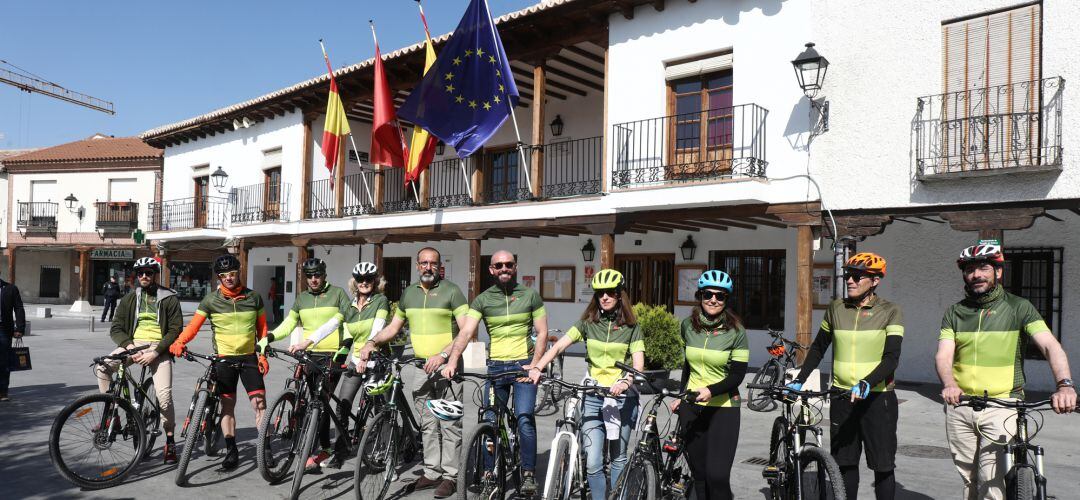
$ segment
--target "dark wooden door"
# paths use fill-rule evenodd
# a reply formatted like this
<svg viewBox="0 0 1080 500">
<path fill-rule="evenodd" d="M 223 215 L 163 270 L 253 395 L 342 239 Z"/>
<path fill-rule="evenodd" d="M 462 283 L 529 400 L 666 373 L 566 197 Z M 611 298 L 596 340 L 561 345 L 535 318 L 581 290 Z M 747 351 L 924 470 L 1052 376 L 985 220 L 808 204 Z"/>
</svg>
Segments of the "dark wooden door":
<svg viewBox="0 0 1080 500">
<path fill-rule="evenodd" d="M 627 290 L 632 302 L 666 306 L 669 311 L 673 311 L 674 301 L 674 270 L 675 254 L 617 254 L 615 258 L 616 268 L 623 274 L 627 284 Z"/>
<path fill-rule="evenodd" d="M 383 257 L 383 264 L 384 270 L 383 274 L 387 282 L 384 293 L 391 302 L 396 302 L 400 299 L 402 291 L 411 284 L 412 268 L 413 266 L 412 259 L 408 257 Z"/>
</svg>

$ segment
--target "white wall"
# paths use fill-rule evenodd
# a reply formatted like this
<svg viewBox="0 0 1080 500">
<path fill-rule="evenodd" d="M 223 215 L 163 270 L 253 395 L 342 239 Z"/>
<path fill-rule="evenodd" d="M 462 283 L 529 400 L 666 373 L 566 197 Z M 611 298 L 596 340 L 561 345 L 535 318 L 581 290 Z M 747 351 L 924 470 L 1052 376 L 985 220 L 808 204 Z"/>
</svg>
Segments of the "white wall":
<svg viewBox="0 0 1080 500">
<path fill-rule="evenodd" d="M 57 232 L 95 232 L 97 216 L 95 201 L 109 201 L 109 179 L 136 179 L 136 188 L 123 197 L 113 196 L 115 201 L 131 201 L 139 204 L 139 227 L 146 229 L 148 205 L 154 201 L 155 171 L 147 170 L 137 171 L 108 171 L 45 173 L 21 173 L 10 177 L 12 197 L 10 205 L 12 217 L 7 218 L 9 231 L 17 231 L 18 207 L 17 203 L 31 201 L 31 182 L 42 180 L 56 180 L 54 200 L 35 200 L 57 202 Z M 77 206 L 85 207 L 85 215 L 81 222 L 76 213 L 67 210 L 64 199 L 71 193 L 79 200 Z"/>
<path fill-rule="evenodd" d="M 272 270 L 268 271 L 266 266 L 284 266 L 285 276 L 285 282 L 279 284 L 279 292 L 283 299 L 285 312 L 291 308 L 295 298 L 297 286 L 296 279 L 296 262 L 297 256 L 295 247 L 256 247 L 248 251 L 248 273 L 245 284 L 259 293 L 268 301 L 269 279 L 273 275 Z M 286 282 L 291 282 L 292 292 L 286 293 Z"/>
</svg>

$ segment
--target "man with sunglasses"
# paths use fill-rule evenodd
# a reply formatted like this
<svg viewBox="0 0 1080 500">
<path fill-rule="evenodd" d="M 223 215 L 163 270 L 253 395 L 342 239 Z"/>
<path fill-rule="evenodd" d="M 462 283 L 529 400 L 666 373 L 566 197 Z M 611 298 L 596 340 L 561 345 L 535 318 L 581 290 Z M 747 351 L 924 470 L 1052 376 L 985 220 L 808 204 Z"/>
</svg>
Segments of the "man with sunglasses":
<svg viewBox="0 0 1080 500">
<path fill-rule="evenodd" d="M 120 301 L 110 331 L 110 336 L 118 347 L 113 354 L 138 346 L 151 345 L 149 349 L 137 352 L 131 357 L 132 361 L 148 368 L 152 376 L 157 399 L 161 410 L 161 421 L 166 437 L 163 458 L 166 464 L 175 463 L 177 459 L 174 437 L 174 406 L 171 392 L 173 363 L 168 348 L 180 333 L 183 323 L 180 301 L 174 291 L 156 283 L 161 265 L 152 257 L 142 257 L 135 262 L 134 271 L 139 287 L 132 293 L 124 296 Z M 103 393 L 109 389 L 110 374 L 120 362 L 118 361 L 111 364 L 95 368 L 99 389 Z"/>
<path fill-rule="evenodd" d="M 388 342 L 395 337 L 407 321 L 410 327 L 410 337 L 416 358 L 428 358 L 424 368 L 427 374 L 432 375 L 449 360 L 453 341 L 459 330 L 465 330 L 465 320 L 469 307 L 464 295 L 456 284 L 440 278 L 441 255 L 435 248 L 425 247 L 418 252 L 416 265 L 420 280 L 404 289 L 393 318 L 390 323 L 364 345 L 359 354 L 358 370 L 363 371 L 372 351 L 379 345 Z M 413 491 L 435 488 L 434 498 L 447 498 L 455 493 L 462 433 L 462 419 L 447 421 L 439 420 L 430 411 L 420 411 L 420 422 L 423 442 L 424 472 L 410 487 Z M 412 396 L 416 404 L 426 406 L 429 401 L 443 399 L 447 393 L 460 394 L 460 383 L 443 378 L 416 376 L 411 381 Z"/>
<path fill-rule="evenodd" d="M 257 350 L 262 354 L 270 342 L 289 337 L 299 323 L 302 327 L 302 337 L 290 347 L 290 351 L 311 350 L 314 357 L 324 359 L 327 363 L 341 347 L 345 336 L 345 325 L 359 322 L 356 309 L 352 305 L 347 293 L 340 287 L 329 284 L 326 278 L 326 263 L 317 258 L 309 258 L 300 265 L 308 288 L 298 295 L 288 315 L 277 327 L 258 343 Z M 330 415 L 324 412 L 320 426 L 319 437 L 321 449 L 307 460 L 306 469 L 313 470 L 321 467 L 322 463 L 331 457 L 330 428 Z M 333 392 L 340 376 L 335 374 L 328 382 L 328 391 Z"/>
<path fill-rule="evenodd" d="M 213 350 L 217 356 L 244 362 L 241 368 L 223 363 L 216 365 L 217 391 L 221 398 L 221 430 L 226 442 L 227 451 L 221 467 L 226 470 L 235 469 L 239 464 L 239 456 L 235 438 L 236 425 L 235 416 L 236 393 L 238 382 L 242 381 L 255 414 L 256 428 L 261 420 L 265 407 L 265 389 L 263 377 L 269 370 L 269 365 L 265 357 L 256 355 L 255 347 L 258 340 L 266 336 L 267 326 L 263 299 L 258 293 L 244 286 L 239 274 L 240 262 L 235 256 L 227 254 L 219 257 L 214 261 L 212 268 L 219 280 L 219 287 L 205 296 L 182 333 L 169 349 L 175 356 L 182 356 L 186 349 L 186 345 L 194 339 L 207 318 L 211 321 Z"/>
<path fill-rule="evenodd" d="M 853 255 L 843 268 L 848 298 L 833 300 L 827 308 L 817 336 L 812 344 L 799 374 L 789 387 L 799 389 L 820 362 L 829 346 L 833 345 L 832 386 L 850 391 L 850 396 L 832 401 L 830 410 L 831 452 L 840 467 L 848 499 L 857 499 L 859 479 L 859 458 L 865 445 L 867 467 L 874 471 L 874 487 L 876 500 L 891 499 L 895 497 L 895 456 L 897 448 L 897 400 L 894 390 L 894 373 L 898 365 L 904 331 L 901 308 L 877 295 L 876 290 L 886 273 L 886 260 L 877 254 L 866 252 Z"/>
<path fill-rule="evenodd" d="M 448 363 L 441 374 L 448 379 L 454 376 L 462 353 L 477 331 L 482 318 L 490 338 L 487 374 L 492 375 L 515 371 L 527 371 L 541 359 L 547 346 L 547 320 L 543 301 L 534 289 L 519 284 L 516 280 L 517 269 L 515 255 L 501 249 L 492 255 L 489 273 L 498 280 L 496 284 L 481 293 L 473 300 L 459 335 L 455 339 Z M 518 381 L 503 378 L 495 383 L 495 395 L 497 403 L 506 406 L 513 386 L 513 408 L 520 437 L 520 447 L 523 482 L 520 493 L 528 498 L 536 494 L 537 486 L 535 478 L 536 446 L 535 408 L 537 389 L 526 377 Z M 529 339 L 533 327 L 537 333 L 536 347 L 531 359 L 529 355 Z M 490 412 L 484 418 L 494 421 L 494 413 Z"/>
</svg>

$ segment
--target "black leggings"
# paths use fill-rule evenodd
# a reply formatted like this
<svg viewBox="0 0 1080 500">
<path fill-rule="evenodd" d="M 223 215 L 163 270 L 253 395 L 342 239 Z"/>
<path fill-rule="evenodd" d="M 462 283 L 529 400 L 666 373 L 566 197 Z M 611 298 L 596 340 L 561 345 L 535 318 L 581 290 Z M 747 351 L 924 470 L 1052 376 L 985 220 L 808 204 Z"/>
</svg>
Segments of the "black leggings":
<svg viewBox="0 0 1080 500">
<path fill-rule="evenodd" d="M 330 432 L 331 424 L 331 419 L 330 412 L 336 409 L 327 407 L 323 409 L 320 419 L 318 437 L 320 447 L 325 451 L 331 448 Z M 326 382 L 327 386 L 327 393 L 333 394 L 341 374 L 332 374 Z"/>
<path fill-rule="evenodd" d="M 683 441 L 688 462 L 694 482 L 694 489 L 697 500 L 725 500 L 734 498 L 730 485 L 730 474 L 739 440 L 741 414 L 739 407 L 707 407 L 694 404 L 684 403 L 678 408 Z"/>
</svg>

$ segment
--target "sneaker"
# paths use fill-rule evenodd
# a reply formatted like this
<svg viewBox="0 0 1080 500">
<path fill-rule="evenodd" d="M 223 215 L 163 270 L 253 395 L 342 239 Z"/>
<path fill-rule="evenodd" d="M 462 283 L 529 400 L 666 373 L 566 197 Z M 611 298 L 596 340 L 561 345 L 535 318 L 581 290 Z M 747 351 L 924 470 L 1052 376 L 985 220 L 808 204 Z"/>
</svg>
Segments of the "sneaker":
<svg viewBox="0 0 1080 500">
<path fill-rule="evenodd" d="M 330 454 L 326 450 L 322 450 L 315 455 L 309 457 L 305 465 L 305 471 L 310 472 L 320 468 L 323 462 L 330 458 Z"/>
<path fill-rule="evenodd" d="M 177 461 L 177 456 L 174 444 L 165 444 L 163 452 L 163 460 L 164 464 L 175 464 Z"/>
<path fill-rule="evenodd" d="M 443 479 L 433 493 L 434 498 L 439 499 L 448 498 L 456 493 L 456 481 L 448 479 Z"/>
<path fill-rule="evenodd" d="M 417 491 L 434 488 L 441 485 L 440 481 L 436 479 L 429 479 L 425 476 L 422 475 L 411 484 L 411 491 Z"/>
<path fill-rule="evenodd" d="M 224 458 L 221 463 L 222 468 L 226 470 L 231 470 L 237 468 L 239 464 L 239 459 L 238 452 L 237 448 L 229 448 Z"/>
<path fill-rule="evenodd" d="M 521 495 L 528 498 L 534 497 L 536 495 L 538 487 L 534 476 L 534 472 L 530 471 L 524 471 L 522 475 L 522 482 L 520 490 Z"/>
<path fill-rule="evenodd" d="M 344 453 L 335 453 L 332 457 L 327 464 L 327 467 L 333 469 L 341 469 L 343 466 L 346 459 Z"/>
<path fill-rule="evenodd" d="M 0 402 L 5 402 L 10 401 L 10 398 L 8 394 L 6 393 L 0 393 Z"/>
</svg>

